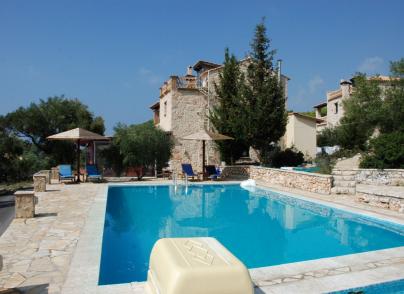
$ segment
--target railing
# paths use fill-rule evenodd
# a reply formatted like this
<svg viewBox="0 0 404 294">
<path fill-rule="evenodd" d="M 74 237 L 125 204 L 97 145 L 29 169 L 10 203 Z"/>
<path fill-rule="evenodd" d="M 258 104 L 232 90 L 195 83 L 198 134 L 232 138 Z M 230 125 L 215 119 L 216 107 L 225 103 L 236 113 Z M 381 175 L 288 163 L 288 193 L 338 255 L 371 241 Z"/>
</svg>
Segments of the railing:
<svg viewBox="0 0 404 294">
<path fill-rule="evenodd" d="M 186 77 L 177 77 L 177 82 L 176 80 L 177 88 L 195 89 L 196 89 L 198 84 L 197 79 L 196 77 L 188 77 L 184 76 Z"/>
<path fill-rule="evenodd" d="M 205 95 L 209 94 L 208 93 L 207 88 L 202 86 L 202 81 L 199 77 L 189 76 L 177 77 L 179 76 L 171 76 L 170 79 L 163 83 L 162 87 L 160 89 L 160 97 L 164 96 L 173 90 L 180 89 L 198 89 Z"/>
<path fill-rule="evenodd" d="M 177 191 L 178 183 L 179 185 L 178 180 L 178 172 L 176 171 L 174 171 L 173 176 L 173 184 L 175 191 Z M 186 194 L 188 190 L 188 177 L 185 173 L 184 182 L 185 190 Z"/>
</svg>

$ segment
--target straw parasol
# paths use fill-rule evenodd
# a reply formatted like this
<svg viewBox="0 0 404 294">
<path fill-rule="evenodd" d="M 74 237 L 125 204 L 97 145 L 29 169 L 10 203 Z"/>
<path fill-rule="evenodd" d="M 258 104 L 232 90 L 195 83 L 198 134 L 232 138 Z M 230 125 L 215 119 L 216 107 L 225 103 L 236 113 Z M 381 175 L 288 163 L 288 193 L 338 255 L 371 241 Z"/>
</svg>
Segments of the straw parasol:
<svg viewBox="0 0 404 294">
<path fill-rule="evenodd" d="M 80 182 L 80 145 L 81 143 L 85 143 L 93 141 L 109 141 L 110 139 L 108 138 L 93 132 L 80 128 L 77 128 L 70 130 L 53 135 L 47 137 L 48 140 L 57 140 L 72 141 L 76 142 L 77 146 L 77 182 Z"/>
<path fill-rule="evenodd" d="M 233 138 L 222 134 L 209 131 L 208 131 L 204 129 L 194 133 L 186 136 L 181 138 L 181 139 L 186 140 L 195 140 L 202 141 L 202 171 L 204 174 L 205 166 L 205 142 L 208 141 L 230 140 L 233 140 Z"/>
</svg>

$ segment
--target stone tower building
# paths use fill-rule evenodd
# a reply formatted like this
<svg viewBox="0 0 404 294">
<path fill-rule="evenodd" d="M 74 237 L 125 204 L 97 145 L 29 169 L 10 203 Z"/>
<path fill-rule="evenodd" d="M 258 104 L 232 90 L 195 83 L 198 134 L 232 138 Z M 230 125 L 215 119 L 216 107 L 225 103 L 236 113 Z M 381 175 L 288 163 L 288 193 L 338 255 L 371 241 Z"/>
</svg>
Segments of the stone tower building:
<svg viewBox="0 0 404 294">
<path fill-rule="evenodd" d="M 214 84 L 219 84 L 219 74 L 222 69 L 222 65 L 217 64 L 205 61 L 199 61 L 193 66 L 188 66 L 185 76 L 172 76 L 164 83 L 160 89 L 159 100 L 150 107 L 154 113 L 154 124 L 173 136 L 175 144 L 170 162 L 170 165 L 173 170 L 181 171 L 181 163 L 192 163 L 195 172 L 202 171 L 202 142 L 196 141 L 182 140 L 183 137 L 204 129 L 213 130 L 208 118 L 209 111 L 217 102 Z M 206 156 L 207 164 L 220 165 L 220 155 L 214 142 L 206 142 Z M 285 97 L 287 97 L 287 84 L 289 79 L 286 76 L 280 75 L 281 81 L 284 87 Z M 246 59 L 241 62 L 241 67 L 245 69 L 249 59 Z"/>
</svg>

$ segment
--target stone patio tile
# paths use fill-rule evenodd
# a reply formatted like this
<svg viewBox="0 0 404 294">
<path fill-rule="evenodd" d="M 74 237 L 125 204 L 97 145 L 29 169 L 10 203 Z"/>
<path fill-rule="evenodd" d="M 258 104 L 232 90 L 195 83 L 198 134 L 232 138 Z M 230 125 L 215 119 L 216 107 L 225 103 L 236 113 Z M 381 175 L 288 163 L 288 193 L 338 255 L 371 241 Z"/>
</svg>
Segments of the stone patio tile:
<svg viewBox="0 0 404 294">
<path fill-rule="evenodd" d="M 7 279 L 6 279 L 4 284 L 3 287 L 7 289 L 12 288 L 18 287 L 20 285 L 26 280 L 25 276 L 19 273 L 14 273 Z"/>
<path fill-rule="evenodd" d="M 53 272 L 55 269 L 54 265 L 52 263 L 50 258 L 48 257 L 42 257 L 40 258 L 34 259 L 31 263 L 30 267 L 29 267 L 28 271 L 41 272 Z"/>
<path fill-rule="evenodd" d="M 97 290 L 97 294 L 113 294 L 117 293 L 128 294 L 133 294 L 133 290 L 130 283 L 127 283 L 125 284 L 107 285 L 99 286 Z"/>
<path fill-rule="evenodd" d="M 71 258 L 71 256 L 69 255 L 58 255 L 60 256 L 52 257 L 51 258 L 51 262 L 56 266 L 63 269 L 67 268 L 70 262 Z"/>
<path fill-rule="evenodd" d="M 12 272 L 26 272 L 28 269 L 31 263 L 31 260 L 23 260 L 10 264 L 7 270 L 7 271 Z M 1 276 L 0 278 L 1 280 Z"/>
</svg>

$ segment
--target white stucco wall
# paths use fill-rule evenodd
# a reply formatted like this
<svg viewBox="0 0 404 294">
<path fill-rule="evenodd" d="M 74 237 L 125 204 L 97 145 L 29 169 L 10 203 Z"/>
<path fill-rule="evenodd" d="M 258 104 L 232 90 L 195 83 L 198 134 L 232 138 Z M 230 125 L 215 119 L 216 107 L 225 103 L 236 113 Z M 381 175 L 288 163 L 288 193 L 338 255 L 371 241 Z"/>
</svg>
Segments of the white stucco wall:
<svg viewBox="0 0 404 294">
<path fill-rule="evenodd" d="M 284 138 L 285 148 L 289 148 L 294 147 L 305 155 L 305 159 L 314 159 L 316 154 L 316 121 L 312 119 L 293 114 L 288 115 L 288 122 L 286 128 L 286 132 Z"/>
<path fill-rule="evenodd" d="M 327 99 L 327 127 L 333 127 L 337 125 L 341 119 L 343 110 L 342 109 L 342 96 L 338 97 L 331 100 Z M 338 112 L 336 112 L 336 108 L 335 104 L 338 103 Z"/>
<path fill-rule="evenodd" d="M 337 126 L 340 122 L 341 119 L 344 115 L 343 101 L 349 98 L 350 96 L 351 85 L 347 84 L 342 84 L 344 85 L 340 85 L 340 89 L 336 91 L 328 92 L 327 95 L 327 127 L 332 127 Z M 336 112 L 336 108 L 335 104 L 338 103 L 338 112 Z M 338 92 L 338 95 L 333 95 L 333 93 L 335 93 Z"/>
<path fill-rule="evenodd" d="M 165 131 L 170 132 L 168 131 L 172 131 L 172 91 L 163 96 L 160 100 L 160 118 L 159 127 Z M 166 107 L 165 105 L 166 102 Z"/>
</svg>

